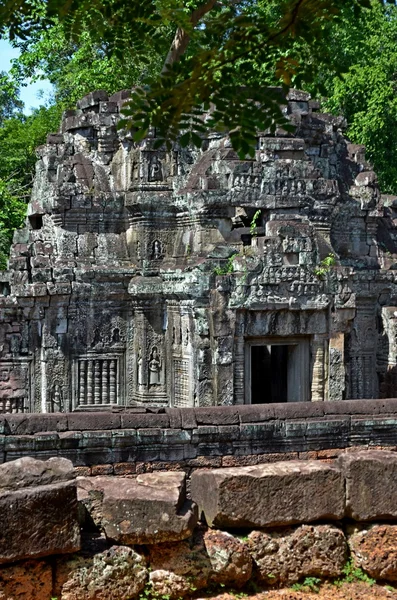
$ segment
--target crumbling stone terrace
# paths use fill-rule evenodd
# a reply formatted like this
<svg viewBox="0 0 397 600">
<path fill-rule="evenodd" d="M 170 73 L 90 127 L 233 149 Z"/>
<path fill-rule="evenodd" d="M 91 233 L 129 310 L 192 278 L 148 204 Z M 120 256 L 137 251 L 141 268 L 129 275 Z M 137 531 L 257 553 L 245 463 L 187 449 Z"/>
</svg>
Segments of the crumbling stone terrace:
<svg viewBox="0 0 397 600">
<path fill-rule="evenodd" d="M 79 473 L 88 475 L 131 474 L 150 471 L 180 470 L 190 474 L 197 469 L 259 464 L 269 462 L 312 458 L 327 459 L 334 458 L 352 448 L 387 448 L 394 451 L 397 447 L 397 399 L 335 402 L 276 404 L 271 405 L 195 408 L 191 409 L 166 408 L 162 409 L 123 409 L 117 412 L 81 412 L 49 414 L 3 415 L 0 419 L 0 461 L 10 461 L 27 455 L 44 460 L 56 456 L 70 459 Z"/>
<path fill-rule="evenodd" d="M 171 600 L 190 599 L 219 586 L 222 591 L 241 589 L 249 581 L 264 590 L 291 584 L 309 577 L 334 580 L 351 571 L 348 563 L 377 580 L 395 583 L 397 579 L 396 549 L 397 515 L 397 453 L 374 450 L 348 453 L 326 463 L 310 460 L 282 462 L 237 468 L 199 469 L 192 475 L 190 500 L 186 494 L 186 475 L 182 472 L 145 473 L 126 477 L 76 477 L 71 462 L 63 458 L 40 461 L 26 457 L 0 466 L 0 506 L 9 514 L 0 531 L 0 594 L 6 598 L 33 600 L 55 597 L 61 600 L 108 600 L 166 596 Z"/>
<path fill-rule="evenodd" d="M 47 144 L 38 149 L 39 159 L 25 228 L 15 233 L 8 270 L 1 275 L 0 318 L 0 412 L 78 412 L 118 407 L 193 407 L 390 397 L 396 395 L 396 204 L 394 198 L 381 196 L 375 176 L 365 159 L 364 148 L 350 144 L 343 134 L 344 120 L 323 114 L 307 94 L 291 90 L 285 109 L 296 129 L 295 134 L 259 132 L 255 159 L 241 161 L 232 149 L 227 136 L 209 135 L 200 151 L 175 147 L 170 151 L 154 149 L 155 133 L 137 145 L 126 132 L 117 129 L 120 108 L 128 92 L 109 97 L 101 90 L 82 98 L 75 111 L 66 111 L 59 133 L 48 136 Z"/>
</svg>

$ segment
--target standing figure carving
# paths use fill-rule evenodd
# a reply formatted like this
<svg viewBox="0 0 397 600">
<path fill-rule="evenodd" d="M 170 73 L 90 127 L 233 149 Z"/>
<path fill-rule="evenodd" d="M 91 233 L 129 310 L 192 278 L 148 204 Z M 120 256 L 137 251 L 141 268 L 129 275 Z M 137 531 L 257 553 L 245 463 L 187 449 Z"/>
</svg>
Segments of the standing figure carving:
<svg viewBox="0 0 397 600">
<path fill-rule="evenodd" d="M 160 160 L 159 160 L 157 156 L 154 156 L 151 161 L 149 165 L 149 171 L 148 176 L 149 174 L 148 180 L 151 182 L 162 181 L 163 179 L 162 165 Z"/>
<path fill-rule="evenodd" d="M 151 353 L 149 361 L 149 386 L 156 386 L 161 385 L 161 379 L 162 361 L 156 346 L 154 346 Z"/>
<path fill-rule="evenodd" d="M 162 250 L 161 243 L 159 240 L 155 240 L 153 243 L 152 250 L 152 255 L 154 259 L 160 259 L 162 255 Z"/>
<path fill-rule="evenodd" d="M 50 400 L 47 404 L 47 412 L 63 412 L 63 404 L 62 391 L 59 382 L 55 382 L 53 386 L 51 391 Z"/>
</svg>

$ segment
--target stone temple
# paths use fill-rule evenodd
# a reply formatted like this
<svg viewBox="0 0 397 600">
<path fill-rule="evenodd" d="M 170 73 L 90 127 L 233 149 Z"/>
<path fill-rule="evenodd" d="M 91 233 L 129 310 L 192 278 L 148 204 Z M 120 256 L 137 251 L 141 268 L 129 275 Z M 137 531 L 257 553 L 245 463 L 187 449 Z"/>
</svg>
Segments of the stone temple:
<svg viewBox="0 0 397 600">
<path fill-rule="evenodd" d="M 76 111 L 66 111 L 58 134 L 49 135 L 45 146 L 38 148 L 39 160 L 25 228 L 15 233 L 8 270 L 0 275 L 0 412 L 42 412 L 109 409 L 115 406 L 175 407 L 396 397 L 397 309 L 397 200 L 380 195 L 375 174 L 366 162 L 363 147 L 350 144 L 343 134 L 343 119 L 319 113 L 319 105 L 302 92 L 291 91 L 285 109 L 296 128 L 295 135 L 258 133 L 256 159 L 240 160 L 231 147 L 228 137 L 214 134 L 204 141 L 203 149 L 154 150 L 155 135 L 135 145 L 125 131 L 117 129 L 120 108 L 128 92 L 108 96 L 100 90 L 80 100 Z"/>
</svg>

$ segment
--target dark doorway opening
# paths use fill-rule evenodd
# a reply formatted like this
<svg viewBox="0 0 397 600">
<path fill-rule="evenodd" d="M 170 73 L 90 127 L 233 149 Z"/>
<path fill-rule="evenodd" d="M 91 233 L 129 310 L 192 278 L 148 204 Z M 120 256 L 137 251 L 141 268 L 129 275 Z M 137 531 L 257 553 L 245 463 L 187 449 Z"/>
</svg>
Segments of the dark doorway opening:
<svg viewBox="0 0 397 600">
<path fill-rule="evenodd" d="M 251 346 L 251 404 L 288 402 L 288 366 L 289 346 L 285 345 L 272 345 L 260 346 Z"/>
</svg>

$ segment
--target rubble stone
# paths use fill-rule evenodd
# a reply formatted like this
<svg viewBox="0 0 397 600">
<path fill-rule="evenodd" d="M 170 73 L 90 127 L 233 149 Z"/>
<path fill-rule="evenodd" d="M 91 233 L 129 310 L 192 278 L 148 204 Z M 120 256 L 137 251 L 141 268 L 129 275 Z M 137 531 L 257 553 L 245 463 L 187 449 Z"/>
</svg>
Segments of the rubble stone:
<svg viewBox="0 0 397 600">
<path fill-rule="evenodd" d="M 345 499 L 344 481 L 340 470 L 333 465 L 325 464 L 315 461 L 289 461 L 254 466 L 195 471 L 191 478 L 191 492 L 192 498 L 199 508 L 199 515 L 203 514 L 209 526 L 229 528 L 254 527 L 265 527 L 310 522 L 322 519 L 338 520 L 343 516 Z"/>
<path fill-rule="evenodd" d="M 36 561 L 33 560 L 0 567 L 0 598 L 6 600 L 29 600 L 50 599 L 52 596 L 52 568 L 49 563 L 42 561 Z"/>
<path fill-rule="evenodd" d="M 393 582 L 397 581 L 397 525 L 379 524 L 374 524 L 364 528 L 360 528 L 347 538 L 353 558 L 354 565 L 361 568 L 369 575 L 377 580 L 384 580 Z"/>
<path fill-rule="evenodd" d="M 55 597 L 65 600 L 120 600 L 124 598 L 137 598 L 140 592 L 144 589 L 148 575 L 144 558 L 131 548 L 124 546 L 113 546 L 103 552 L 87 557 L 79 556 L 63 557 L 58 559 L 56 565 L 56 576 L 54 588 Z"/>
<path fill-rule="evenodd" d="M 347 544 L 343 531 L 334 525 L 303 525 L 298 527 L 274 531 L 254 531 L 249 534 L 247 544 L 255 565 L 256 576 L 261 583 L 272 585 L 278 584 L 288 585 L 307 577 L 336 577 L 341 575 L 347 559 Z"/>
<path fill-rule="evenodd" d="M 252 571 L 252 560 L 245 544 L 229 533 L 213 530 L 197 530 L 193 536 L 187 540 L 172 544 L 162 544 L 150 546 L 149 550 L 150 576 L 150 583 L 153 591 L 160 596 L 169 596 L 173 598 L 189 596 L 197 589 L 202 589 L 212 585 L 222 585 L 234 588 L 240 588 L 250 579 Z"/>
</svg>

